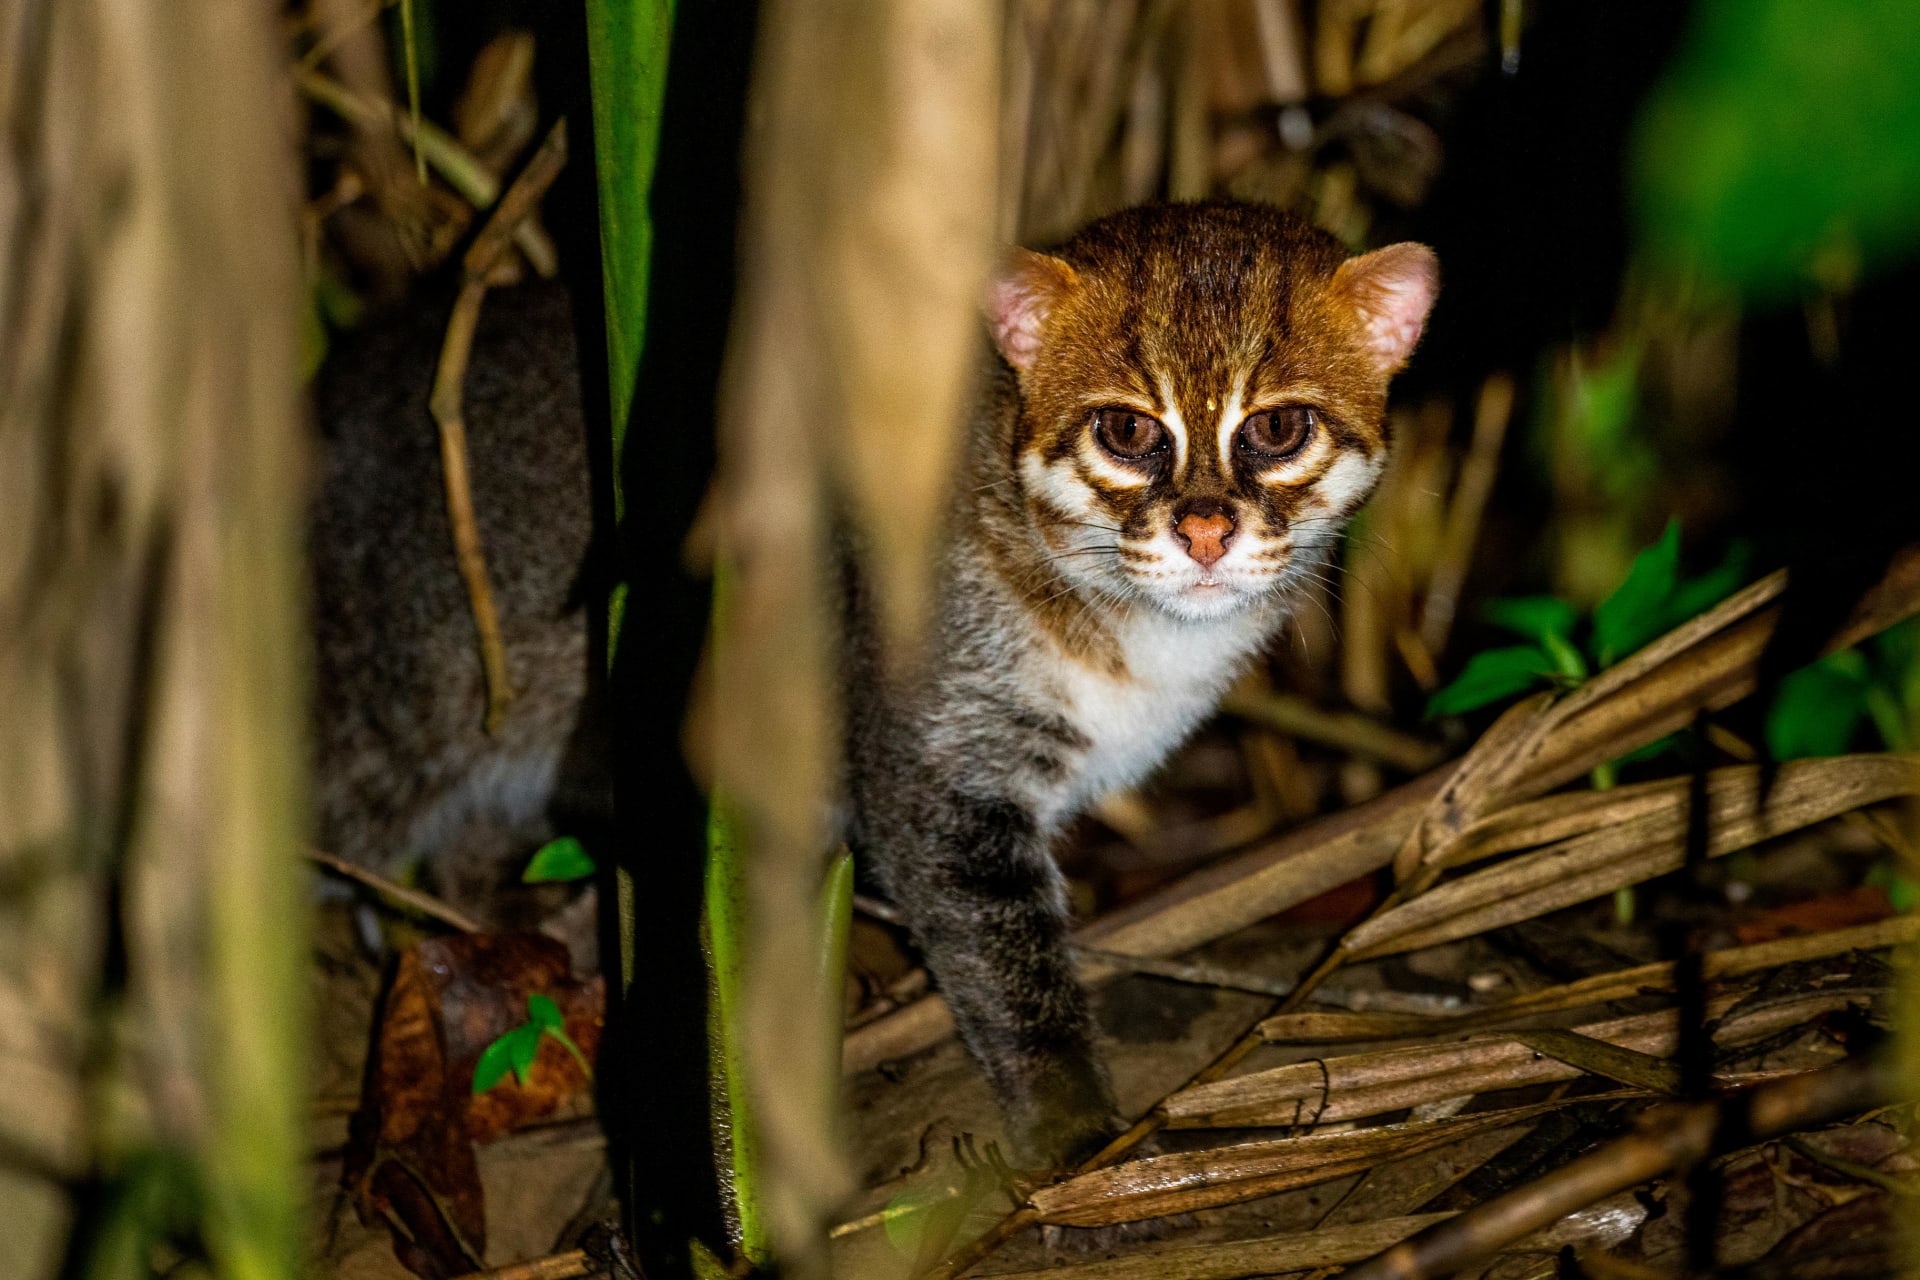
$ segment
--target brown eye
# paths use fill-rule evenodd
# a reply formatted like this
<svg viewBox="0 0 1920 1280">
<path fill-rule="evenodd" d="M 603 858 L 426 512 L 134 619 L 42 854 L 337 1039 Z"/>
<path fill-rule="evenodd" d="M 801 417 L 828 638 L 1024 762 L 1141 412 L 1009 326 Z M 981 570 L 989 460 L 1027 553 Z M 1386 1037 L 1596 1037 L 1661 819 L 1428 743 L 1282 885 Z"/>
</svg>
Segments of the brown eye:
<svg viewBox="0 0 1920 1280">
<path fill-rule="evenodd" d="M 1101 447 L 1117 458 L 1129 461 L 1138 461 L 1162 452 L 1166 447 L 1166 434 L 1160 422 L 1150 416 L 1122 408 L 1108 408 L 1096 411 L 1094 418 L 1094 435 Z"/>
<path fill-rule="evenodd" d="M 1239 439 L 1242 449 L 1264 458 L 1281 458 L 1297 452 L 1309 440 L 1316 421 L 1313 409 L 1303 406 L 1289 406 L 1250 415 L 1240 427 Z"/>
</svg>

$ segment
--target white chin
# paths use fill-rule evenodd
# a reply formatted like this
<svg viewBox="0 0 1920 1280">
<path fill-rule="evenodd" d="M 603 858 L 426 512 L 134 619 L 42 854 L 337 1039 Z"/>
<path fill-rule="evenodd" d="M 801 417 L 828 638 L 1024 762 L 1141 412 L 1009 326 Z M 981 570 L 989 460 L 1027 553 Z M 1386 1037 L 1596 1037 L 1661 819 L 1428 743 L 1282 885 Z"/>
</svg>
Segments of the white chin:
<svg viewBox="0 0 1920 1280">
<path fill-rule="evenodd" d="M 1238 611 L 1245 606 L 1250 597 L 1243 591 L 1212 575 L 1202 575 L 1199 579 L 1182 587 L 1160 594 L 1159 599 L 1163 608 L 1177 616 L 1196 621 L 1219 618 Z"/>
</svg>

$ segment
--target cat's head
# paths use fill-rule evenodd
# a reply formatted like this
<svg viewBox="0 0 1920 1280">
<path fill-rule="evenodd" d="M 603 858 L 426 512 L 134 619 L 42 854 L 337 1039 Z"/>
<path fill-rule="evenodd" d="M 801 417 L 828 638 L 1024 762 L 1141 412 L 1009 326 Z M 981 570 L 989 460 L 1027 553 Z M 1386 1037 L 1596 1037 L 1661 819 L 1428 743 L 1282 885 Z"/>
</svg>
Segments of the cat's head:
<svg viewBox="0 0 1920 1280">
<path fill-rule="evenodd" d="M 993 286 L 989 317 L 999 351 L 1018 377 L 1022 401 L 1011 459 L 1029 521 L 1053 567 L 1073 586 L 1148 602 L 1195 620 L 1226 616 L 1307 573 L 1371 492 L 1387 459 L 1386 386 L 1417 343 L 1438 286 L 1437 260 L 1426 246 L 1402 243 L 1350 259 L 1335 238 L 1277 210 L 1235 202 L 1135 208 L 1094 223 L 1052 255 L 1018 251 Z"/>
</svg>

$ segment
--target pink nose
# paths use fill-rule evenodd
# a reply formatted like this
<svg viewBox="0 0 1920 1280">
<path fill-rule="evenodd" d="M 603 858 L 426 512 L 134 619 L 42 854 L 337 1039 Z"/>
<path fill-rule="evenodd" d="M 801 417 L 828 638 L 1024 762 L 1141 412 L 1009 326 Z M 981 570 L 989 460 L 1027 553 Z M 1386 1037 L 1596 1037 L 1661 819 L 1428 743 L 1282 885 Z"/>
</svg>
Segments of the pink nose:
<svg viewBox="0 0 1920 1280">
<path fill-rule="evenodd" d="M 1188 554 L 1204 568 L 1209 568 L 1223 557 L 1234 530 L 1234 522 L 1227 516 L 1218 514 L 1210 515 L 1189 514 L 1177 523 L 1174 532 L 1187 543 Z"/>
</svg>

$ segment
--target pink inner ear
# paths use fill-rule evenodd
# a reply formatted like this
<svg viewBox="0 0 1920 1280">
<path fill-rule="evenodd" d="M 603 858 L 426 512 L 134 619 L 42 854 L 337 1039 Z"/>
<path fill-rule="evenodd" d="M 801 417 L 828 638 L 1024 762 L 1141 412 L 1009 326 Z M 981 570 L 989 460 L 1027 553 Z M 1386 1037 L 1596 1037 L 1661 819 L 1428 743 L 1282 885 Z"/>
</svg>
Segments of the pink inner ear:
<svg viewBox="0 0 1920 1280">
<path fill-rule="evenodd" d="M 1059 259 L 1019 249 L 989 288 L 988 317 L 997 349 L 1010 365 L 1021 372 L 1031 368 L 1037 358 L 1047 317 L 1074 277 L 1071 267 Z"/>
<path fill-rule="evenodd" d="M 1352 300 L 1364 323 L 1367 343 L 1382 373 L 1392 373 L 1403 366 L 1421 337 L 1426 319 L 1437 294 L 1439 278 L 1437 258 L 1427 246 L 1402 242 L 1347 261 L 1336 271 L 1335 286 Z"/>
</svg>

